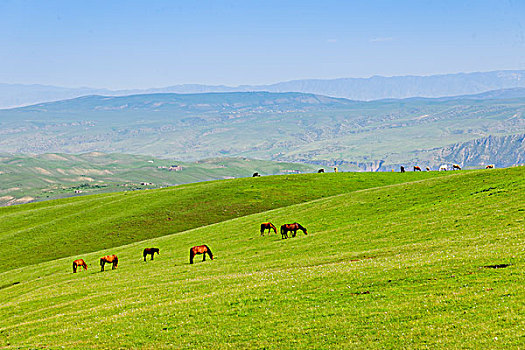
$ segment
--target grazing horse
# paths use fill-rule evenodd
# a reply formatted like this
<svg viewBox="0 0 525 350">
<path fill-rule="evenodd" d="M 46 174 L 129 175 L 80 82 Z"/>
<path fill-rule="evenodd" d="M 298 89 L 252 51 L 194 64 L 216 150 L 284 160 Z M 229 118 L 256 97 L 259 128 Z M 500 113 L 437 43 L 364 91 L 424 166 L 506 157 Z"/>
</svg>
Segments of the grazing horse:
<svg viewBox="0 0 525 350">
<path fill-rule="evenodd" d="M 489 164 L 491 165 L 488 165 L 484 168 L 489 169 L 494 169 L 495 167 L 495 165 L 493 164 Z"/>
<path fill-rule="evenodd" d="M 252 177 L 260 177 L 261 176 L 258 172 L 254 172 L 256 173 L 253 173 Z"/>
<path fill-rule="evenodd" d="M 422 169 L 418 166 L 414 166 L 413 169 L 413 171 L 422 171 Z"/>
<path fill-rule="evenodd" d="M 266 229 L 268 229 L 269 233 L 270 236 L 271 232 L 272 228 L 277 235 L 276 227 L 270 222 L 266 222 L 261 224 L 260 229 L 261 236 L 263 236 Z"/>
<path fill-rule="evenodd" d="M 447 171 L 447 166 L 446 165 L 442 165 L 439 167 L 439 171 Z"/>
<path fill-rule="evenodd" d="M 403 173 L 405 172 L 405 170 L 404 166 L 401 166 L 400 168 L 400 172 Z"/>
<path fill-rule="evenodd" d="M 87 270 L 87 265 L 83 259 L 78 259 L 73 262 L 73 273 L 76 273 L 78 268 L 80 267 L 79 271 L 83 270 L 82 269 L 83 266 L 84 270 Z"/>
<path fill-rule="evenodd" d="M 460 165 L 456 164 L 453 164 L 452 167 L 453 170 L 461 170 L 461 169 Z"/>
<path fill-rule="evenodd" d="M 190 264 L 193 264 L 193 259 L 195 255 L 199 254 L 203 254 L 203 260 L 201 261 L 205 261 L 206 255 L 207 253 L 211 259 L 212 261 L 213 259 L 213 255 L 210 248 L 206 245 L 202 245 L 200 246 L 195 246 L 191 248 L 190 249 Z"/>
<path fill-rule="evenodd" d="M 430 167 L 427 166 L 426 169 L 428 171 L 430 171 Z"/>
<path fill-rule="evenodd" d="M 111 263 L 112 265 L 112 269 L 116 269 L 118 264 L 118 257 L 115 255 L 107 255 L 109 256 L 105 256 L 100 259 L 101 271 L 104 271 L 104 267 L 105 263 Z"/>
<path fill-rule="evenodd" d="M 318 170 L 318 173 L 324 173 L 325 172 L 324 168 L 322 168 Z"/>
<path fill-rule="evenodd" d="M 292 237 L 296 237 L 297 230 L 302 230 L 305 235 L 307 235 L 307 229 L 299 224 L 300 223 L 293 223 L 291 224 L 285 224 L 281 226 L 280 230 L 282 237 L 282 239 L 287 239 L 288 237 L 288 232 L 292 232 Z"/>
<path fill-rule="evenodd" d="M 159 248 L 145 248 L 143 252 L 144 261 L 146 261 L 146 259 L 147 255 L 151 255 L 151 260 L 154 260 L 154 255 L 156 252 L 159 256 Z"/>
</svg>

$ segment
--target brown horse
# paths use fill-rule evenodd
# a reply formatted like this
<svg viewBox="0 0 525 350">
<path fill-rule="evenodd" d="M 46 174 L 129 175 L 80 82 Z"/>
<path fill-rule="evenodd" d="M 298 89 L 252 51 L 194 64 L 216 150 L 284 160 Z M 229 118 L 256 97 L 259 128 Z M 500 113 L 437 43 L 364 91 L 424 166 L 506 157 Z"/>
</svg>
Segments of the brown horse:
<svg viewBox="0 0 525 350">
<path fill-rule="evenodd" d="M 453 164 L 452 168 L 454 169 L 452 170 L 461 170 L 461 166 L 457 164 Z"/>
<path fill-rule="evenodd" d="M 413 171 L 422 171 L 421 167 L 417 166 L 414 166 L 413 169 Z"/>
<path fill-rule="evenodd" d="M 207 253 L 211 259 L 212 261 L 213 259 L 213 255 L 210 248 L 206 245 L 202 245 L 200 246 L 195 246 L 191 248 L 190 249 L 190 264 L 193 264 L 193 259 L 195 255 L 199 254 L 203 254 L 203 260 L 201 261 L 205 261 L 206 255 Z"/>
<path fill-rule="evenodd" d="M 260 229 L 261 236 L 263 236 L 266 229 L 268 229 L 269 233 L 270 236 L 271 232 L 272 228 L 277 235 L 276 227 L 270 222 L 266 222 L 261 224 Z"/>
<path fill-rule="evenodd" d="M 151 255 L 151 260 L 154 260 L 154 255 L 156 252 L 159 256 L 159 248 L 145 248 L 143 252 L 144 261 L 146 261 L 146 259 L 147 255 Z"/>
<path fill-rule="evenodd" d="M 83 266 L 84 270 L 87 270 L 87 265 L 83 259 L 78 259 L 73 262 L 73 273 L 76 273 L 78 268 L 80 267 L 79 271 L 83 270 L 82 269 Z"/>
<path fill-rule="evenodd" d="M 325 172 L 324 168 L 322 168 L 318 170 L 318 173 L 325 173 Z"/>
<path fill-rule="evenodd" d="M 494 167 L 494 164 L 489 164 L 491 165 L 488 165 L 484 168 L 489 169 L 494 169 L 495 165 Z"/>
<path fill-rule="evenodd" d="M 112 265 L 112 269 L 116 269 L 118 264 L 118 257 L 115 255 L 107 255 L 109 256 L 105 256 L 100 259 L 101 271 L 104 271 L 104 267 L 105 263 L 111 263 Z"/>
<path fill-rule="evenodd" d="M 307 229 L 299 224 L 300 223 L 293 223 L 291 224 L 286 224 L 282 225 L 280 229 L 282 237 L 282 239 L 287 239 L 288 237 L 288 232 L 292 232 L 292 237 L 296 237 L 297 230 L 302 230 L 305 235 L 307 235 Z"/>
</svg>

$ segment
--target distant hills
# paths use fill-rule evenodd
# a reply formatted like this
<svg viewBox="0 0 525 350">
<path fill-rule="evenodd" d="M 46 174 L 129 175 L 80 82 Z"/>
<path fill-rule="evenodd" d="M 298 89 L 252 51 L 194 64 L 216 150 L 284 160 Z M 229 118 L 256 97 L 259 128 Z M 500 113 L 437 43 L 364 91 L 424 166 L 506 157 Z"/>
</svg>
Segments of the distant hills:
<svg viewBox="0 0 525 350">
<path fill-rule="evenodd" d="M 403 165 L 419 164 L 435 168 L 444 162 L 459 163 L 472 167 L 482 166 L 487 162 L 505 166 L 521 163 L 519 140 L 505 136 L 525 134 L 525 89 L 514 88 L 473 95 L 435 98 L 388 99 L 365 102 L 301 93 L 244 92 L 192 94 L 146 94 L 126 96 L 89 96 L 0 111 L 0 152 L 13 153 L 80 153 L 98 151 L 109 153 L 136 154 L 189 161 L 212 157 L 244 157 L 278 161 L 310 163 L 328 167 L 337 166 L 343 169 L 372 171 L 387 170 Z M 495 140 L 503 137 L 503 142 L 489 142 L 485 148 L 475 146 L 477 141 L 491 137 Z M 465 152 L 455 152 L 457 148 L 471 151 L 467 157 Z M 505 153 L 499 152 L 502 147 L 506 149 Z"/>
<path fill-rule="evenodd" d="M 95 95 L 118 96 L 136 94 L 169 93 L 244 92 L 258 91 L 279 92 L 301 92 L 363 101 L 394 98 L 425 97 L 433 98 L 437 97 L 476 94 L 494 90 L 525 87 L 525 70 L 506 70 L 502 71 L 448 74 L 424 76 L 398 76 L 390 77 L 376 76 L 365 78 L 315 79 L 296 80 L 266 85 L 246 85 L 236 86 L 188 84 L 157 88 L 112 91 L 107 89 L 87 88 L 68 88 L 40 85 L 0 84 L 0 108 L 5 108 L 66 99 L 89 95 Z"/>
</svg>

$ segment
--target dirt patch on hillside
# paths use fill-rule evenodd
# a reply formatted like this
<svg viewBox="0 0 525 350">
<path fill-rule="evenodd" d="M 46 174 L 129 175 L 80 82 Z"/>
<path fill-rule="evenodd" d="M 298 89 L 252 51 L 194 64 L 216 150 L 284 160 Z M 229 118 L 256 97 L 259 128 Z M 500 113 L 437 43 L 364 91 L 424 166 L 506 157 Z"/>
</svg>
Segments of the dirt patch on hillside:
<svg viewBox="0 0 525 350">
<path fill-rule="evenodd" d="M 74 168 L 69 171 L 69 173 L 75 175 L 92 175 L 90 176 L 96 175 L 100 176 L 105 175 L 113 175 L 112 171 L 106 170 L 93 169 L 79 168 Z"/>
<path fill-rule="evenodd" d="M 52 175 L 52 173 L 45 169 L 39 167 L 35 167 L 32 169 L 36 170 L 39 173 L 45 175 Z"/>
<path fill-rule="evenodd" d="M 57 160 L 64 161 L 68 161 L 68 159 L 64 157 L 57 154 L 46 154 L 42 155 L 42 158 L 50 160 Z"/>
</svg>

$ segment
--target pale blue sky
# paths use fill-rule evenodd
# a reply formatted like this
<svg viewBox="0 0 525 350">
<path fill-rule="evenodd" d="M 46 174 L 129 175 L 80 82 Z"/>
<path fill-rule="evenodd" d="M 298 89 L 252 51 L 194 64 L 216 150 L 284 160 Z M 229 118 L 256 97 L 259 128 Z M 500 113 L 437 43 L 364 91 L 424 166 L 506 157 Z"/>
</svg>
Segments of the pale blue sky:
<svg viewBox="0 0 525 350">
<path fill-rule="evenodd" d="M 374 75 L 422 75 L 507 69 L 525 69 L 525 1 L 422 1 L 286 1 L 256 0 L 228 1 L 18 1 L 0 0 L 0 83 L 34 83 L 74 87 L 138 88 L 157 87 L 188 83 L 238 85 L 243 84 L 259 84 L 307 78 L 368 77 Z"/>
</svg>

